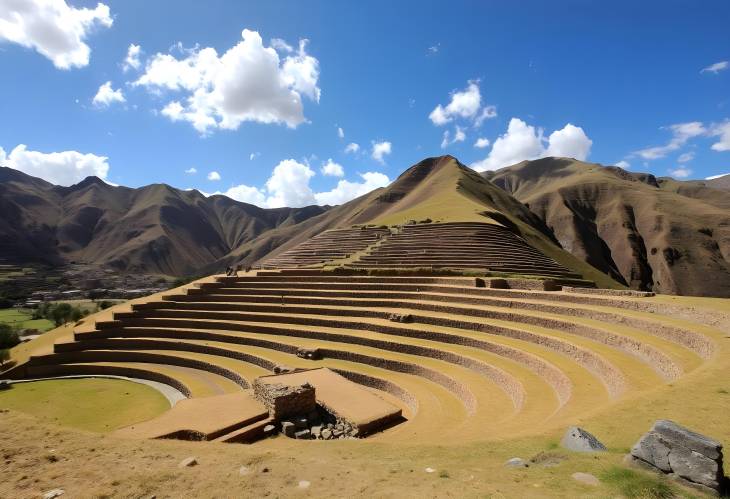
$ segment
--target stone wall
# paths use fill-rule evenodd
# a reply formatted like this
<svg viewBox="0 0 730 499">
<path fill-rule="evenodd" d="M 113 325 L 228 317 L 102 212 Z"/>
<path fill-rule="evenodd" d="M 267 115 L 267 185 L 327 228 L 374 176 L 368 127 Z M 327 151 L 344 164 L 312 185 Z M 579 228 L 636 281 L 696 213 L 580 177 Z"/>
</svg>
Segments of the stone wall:
<svg viewBox="0 0 730 499">
<path fill-rule="evenodd" d="M 316 410 L 315 388 L 306 383 L 298 386 L 290 386 L 279 383 L 266 383 L 259 378 L 254 381 L 253 385 L 255 398 L 262 402 L 268 410 L 270 417 L 277 421 L 290 417 L 308 414 Z"/>
</svg>

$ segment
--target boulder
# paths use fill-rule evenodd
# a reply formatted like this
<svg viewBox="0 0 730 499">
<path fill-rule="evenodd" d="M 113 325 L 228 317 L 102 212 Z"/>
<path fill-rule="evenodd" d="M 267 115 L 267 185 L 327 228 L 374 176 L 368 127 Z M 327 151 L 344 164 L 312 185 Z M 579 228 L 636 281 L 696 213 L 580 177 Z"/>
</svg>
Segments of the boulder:
<svg viewBox="0 0 730 499">
<path fill-rule="evenodd" d="M 281 423 L 282 433 L 286 436 L 292 438 L 293 438 L 296 430 L 296 428 L 295 424 L 289 421 L 284 421 Z"/>
<path fill-rule="evenodd" d="M 658 420 L 653 426 L 632 448 L 630 453 L 627 457 L 629 462 L 663 473 L 685 484 L 713 494 L 722 494 L 725 484 L 722 457 L 722 444 L 713 439 L 692 431 L 668 420 Z"/>
<path fill-rule="evenodd" d="M 330 429 L 324 429 L 323 431 L 322 429 L 321 435 L 322 439 L 323 439 L 327 440 L 332 438 L 332 430 Z"/>
<path fill-rule="evenodd" d="M 516 457 L 509 459 L 505 464 L 505 466 L 509 467 L 520 468 L 528 467 L 529 465 L 522 459 L 518 457 Z"/>
<path fill-rule="evenodd" d="M 581 428 L 573 426 L 569 428 L 562 439 L 561 444 L 564 448 L 577 452 L 590 452 L 605 451 L 606 447 L 592 434 Z"/>
<path fill-rule="evenodd" d="M 43 499 L 54 499 L 63 495 L 66 492 L 62 489 L 58 488 L 57 489 L 53 489 L 43 494 Z"/>
<path fill-rule="evenodd" d="M 181 461 L 178 466 L 179 468 L 192 467 L 197 465 L 198 463 L 197 459 L 195 457 L 191 456 Z"/>
<path fill-rule="evenodd" d="M 263 431 L 265 436 L 270 436 L 276 433 L 276 426 L 272 424 L 267 424 L 266 426 L 265 424 Z"/>
<path fill-rule="evenodd" d="M 311 437 L 311 433 L 309 429 L 304 429 L 302 430 L 296 431 L 294 435 L 296 439 L 310 439 Z"/>
</svg>

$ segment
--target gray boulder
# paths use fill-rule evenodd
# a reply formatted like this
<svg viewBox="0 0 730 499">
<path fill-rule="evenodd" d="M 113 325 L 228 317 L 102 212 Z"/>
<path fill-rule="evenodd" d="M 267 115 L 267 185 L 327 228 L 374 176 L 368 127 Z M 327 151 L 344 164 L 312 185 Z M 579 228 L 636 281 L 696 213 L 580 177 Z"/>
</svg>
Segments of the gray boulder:
<svg viewBox="0 0 730 499">
<path fill-rule="evenodd" d="M 664 473 L 686 484 L 707 492 L 718 494 L 722 492 L 725 480 L 722 459 L 722 444 L 710 438 L 692 431 L 668 420 L 659 420 L 653 426 L 633 447 L 628 457 L 630 462 Z"/>
<path fill-rule="evenodd" d="M 518 457 L 516 457 L 509 459 L 505 464 L 505 466 L 509 467 L 522 468 L 530 466 L 522 459 Z"/>
<path fill-rule="evenodd" d="M 606 447 L 592 434 L 581 428 L 573 426 L 573 427 L 568 428 L 560 444 L 565 448 L 577 452 L 592 452 L 605 451 Z"/>
<path fill-rule="evenodd" d="M 296 431 L 296 426 L 291 422 L 289 421 L 285 421 L 281 423 L 282 433 L 288 437 L 293 438 Z"/>
</svg>

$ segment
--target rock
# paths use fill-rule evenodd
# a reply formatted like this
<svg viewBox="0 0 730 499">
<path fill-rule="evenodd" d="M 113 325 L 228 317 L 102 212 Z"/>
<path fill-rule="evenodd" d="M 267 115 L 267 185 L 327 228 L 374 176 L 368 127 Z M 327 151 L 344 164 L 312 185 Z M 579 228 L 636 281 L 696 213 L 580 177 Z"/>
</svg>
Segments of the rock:
<svg viewBox="0 0 730 499">
<path fill-rule="evenodd" d="M 436 470 L 430 467 L 426 467 L 428 468 L 425 468 L 425 472 L 428 473 L 434 473 Z"/>
<path fill-rule="evenodd" d="M 289 421 L 284 421 L 281 423 L 282 433 L 288 437 L 293 438 L 296 430 L 295 424 Z"/>
<path fill-rule="evenodd" d="M 359 429 L 357 428 L 355 428 L 349 433 L 351 437 L 356 438 L 359 436 Z"/>
<path fill-rule="evenodd" d="M 311 433 L 309 429 L 307 428 L 308 429 L 303 429 L 298 431 L 294 434 L 296 439 L 310 439 L 311 437 Z"/>
<path fill-rule="evenodd" d="M 529 466 L 524 460 L 518 457 L 516 457 L 509 459 L 505 464 L 505 466 L 510 467 L 520 468 Z"/>
<path fill-rule="evenodd" d="M 57 489 L 53 489 L 43 494 L 43 499 L 53 499 L 59 497 L 65 493 L 66 492 L 62 489 L 58 488 Z"/>
<path fill-rule="evenodd" d="M 309 481 L 305 480 L 301 480 L 298 484 L 298 488 L 302 489 L 306 489 L 310 487 L 311 483 Z"/>
<path fill-rule="evenodd" d="M 309 426 L 309 422 L 307 418 L 305 417 L 298 417 L 294 419 L 294 424 L 297 429 L 301 429 L 308 428 Z"/>
<path fill-rule="evenodd" d="M 191 457 L 186 458 L 180 462 L 178 466 L 179 468 L 192 467 L 197 465 L 198 463 L 197 459 L 195 457 L 191 456 Z"/>
<path fill-rule="evenodd" d="M 336 429 L 335 429 L 332 433 L 335 438 L 338 438 L 344 435 L 344 433 L 342 430 Z"/>
<path fill-rule="evenodd" d="M 592 474 L 580 472 L 576 472 L 571 475 L 572 478 L 577 481 L 586 484 L 586 485 L 597 486 L 600 484 L 600 480 Z"/>
<path fill-rule="evenodd" d="M 241 466 L 239 470 L 239 474 L 243 476 L 246 475 L 247 475 L 251 472 L 250 471 L 249 467 L 245 466 Z"/>
<path fill-rule="evenodd" d="M 568 429 L 561 442 L 562 446 L 567 449 L 578 452 L 588 452 L 605 451 L 606 447 L 592 434 L 581 428 L 573 426 Z"/>
<path fill-rule="evenodd" d="M 322 427 L 320 426 L 312 426 L 310 430 L 312 435 L 314 438 L 318 438 L 321 436 L 322 432 Z"/>
<path fill-rule="evenodd" d="M 272 424 L 267 424 L 269 425 L 265 425 L 263 431 L 265 436 L 270 436 L 276 433 L 276 426 Z"/>
<path fill-rule="evenodd" d="M 321 433 L 321 437 L 326 440 L 331 439 L 332 435 L 332 430 L 330 429 L 323 429 Z"/>
<path fill-rule="evenodd" d="M 718 441 L 692 431 L 668 420 L 658 420 L 653 426 L 632 448 L 627 458 L 627 462 L 667 474 L 681 482 L 707 492 L 718 494 L 722 492 L 724 479 L 722 445 Z"/>
</svg>

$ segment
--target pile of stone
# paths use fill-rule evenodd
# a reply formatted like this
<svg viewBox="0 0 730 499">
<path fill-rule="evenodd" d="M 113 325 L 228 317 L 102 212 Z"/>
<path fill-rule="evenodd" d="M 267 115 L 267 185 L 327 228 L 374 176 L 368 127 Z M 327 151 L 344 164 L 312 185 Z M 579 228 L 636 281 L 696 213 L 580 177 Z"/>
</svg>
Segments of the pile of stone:
<svg viewBox="0 0 730 499">
<path fill-rule="evenodd" d="M 278 383 L 265 383 L 260 378 L 255 380 L 253 385 L 255 398 L 262 402 L 267 409 L 271 418 L 277 421 L 282 421 L 287 418 L 303 414 L 309 414 L 316 410 L 316 406 L 315 391 L 314 387 L 306 383 L 298 386 L 291 386 Z"/>
<path fill-rule="evenodd" d="M 715 495 L 722 494 L 726 488 L 723 466 L 722 444 L 714 439 L 701 435 L 668 420 L 658 420 L 653 426 L 634 446 L 627 458 L 628 462 L 656 471 L 664 473 L 684 484 Z"/>
<path fill-rule="evenodd" d="M 346 421 L 339 420 L 318 405 L 317 409 L 306 416 L 300 416 L 286 420 L 281 422 L 281 432 L 286 436 L 291 438 L 307 440 L 313 439 L 320 440 L 328 440 L 352 438 L 357 438 L 359 434 L 359 430 Z"/>
<path fill-rule="evenodd" d="M 296 354 L 297 357 L 306 359 L 311 360 L 319 360 L 323 358 L 321 351 L 317 348 L 304 348 L 302 347 L 297 349 Z"/>
<path fill-rule="evenodd" d="M 413 316 L 410 314 L 391 313 L 388 317 L 388 320 L 392 322 L 405 323 L 412 323 L 413 321 Z"/>
</svg>

